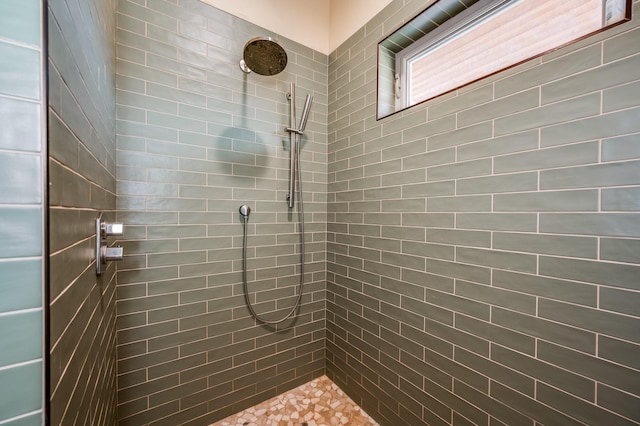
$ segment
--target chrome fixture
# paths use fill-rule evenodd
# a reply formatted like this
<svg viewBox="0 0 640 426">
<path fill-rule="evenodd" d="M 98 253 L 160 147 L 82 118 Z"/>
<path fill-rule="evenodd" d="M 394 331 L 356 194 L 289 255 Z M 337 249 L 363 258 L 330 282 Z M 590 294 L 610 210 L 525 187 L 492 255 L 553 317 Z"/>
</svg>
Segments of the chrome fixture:
<svg viewBox="0 0 640 426">
<path fill-rule="evenodd" d="M 284 316 L 276 320 L 266 320 L 254 310 L 249 294 L 247 275 L 247 257 L 248 221 L 251 210 L 248 205 L 240 205 L 239 212 L 243 218 L 243 229 L 242 274 L 244 296 L 248 308 L 251 314 L 258 322 L 269 325 L 276 325 L 283 322 L 294 315 L 301 303 L 303 291 L 305 268 L 305 238 L 304 205 L 302 195 L 302 183 L 299 153 L 300 149 L 300 140 L 306 126 L 313 98 L 311 95 L 307 95 L 299 127 L 295 128 L 296 121 L 295 116 L 295 85 L 291 82 L 290 91 L 287 95 L 290 102 L 290 127 L 284 129 L 289 133 L 290 141 L 290 172 L 289 193 L 287 197 L 289 208 L 293 208 L 296 204 L 294 200 L 294 193 L 296 189 L 296 179 L 298 183 L 298 201 L 297 205 L 300 241 L 300 275 L 296 302 Z"/>
<path fill-rule="evenodd" d="M 101 234 L 103 238 L 110 236 L 122 236 L 123 234 L 124 228 L 122 223 L 115 223 L 101 222 Z"/>
<path fill-rule="evenodd" d="M 241 205 L 239 209 L 240 214 L 244 217 L 245 220 L 248 220 L 251 210 L 249 206 L 247 205 Z"/>
<path fill-rule="evenodd" d="M 259 322 L 263 324 L 272 325 L 280 324 L 292 316 L 296 311 L 300 305 L 303 291 L 304 277 L 304 258 L 305 254 L 304 243 L 304 223 L 301 221 L 300 277 L 297 296 L 295 303 L 287 313 L 283 317 L 276 320 L 267 320 L 256 312 L 250 299 L 248 285 L 247 272 L 248 226 L 248 222 L 251 209 L 246 205 L 241 205 L 239 211 L 243 218 L 243 239 L 242 262 L 242 270 L 243 290 L 246 304 L 252 316 Z M 303 213 L 301 208 L 301 216 L 302 217 Z"/>
<path fill-rule="evenodd" d="M 277 41 L 270 37 L 255 37 L 246 43 L 243 50 L 243 59 L 240 60 L 240 67 L 243 72 L 247 73 L 254 72 L 261 75 L 270 76 L 275 75 L 283 71 L 287 64 L 287 55 L 285 50 Z"/>
<path fill-rule="evenodd" d="M 108 247 L 106 244 L 101 246 L 101 258 L 105 264 L 109 261 L 117 261 L 123 259 L 123 248 L 120 246 Z"/>
<path fill-rule="evenodd" d="M 96 239 L 96 275 L 101 275 L 109 261 L 117 261 L 123 259 L 123 248 L 118 245 L 111 247 L 108 246 L 107 237 L 118 236 L 122 236 L 124 232 L 124 227 L 122 223 L 114 223 L 103 221 L 103 213 L 100 213 L 95 223 Z"/>
<path fill-rule="evenodd" d="M 295 191 L 296 169 L 299 165 L 299 158 L 300 140 L 305 130 L 311 105 L 313 100 L 313 96 L 307 94 L 299 127 L 295 127 L 296 123 L 295 90 L 295 85 L 292 81 L 290 85 L 290 91 L 287 95 L 290 102 L 290 126 L 285 129 L 289 134 L 290 144 L 290 167 L 289 190 L 287 197 L 289 208 L 293 208 L 295 203 Z"/>
</svg>

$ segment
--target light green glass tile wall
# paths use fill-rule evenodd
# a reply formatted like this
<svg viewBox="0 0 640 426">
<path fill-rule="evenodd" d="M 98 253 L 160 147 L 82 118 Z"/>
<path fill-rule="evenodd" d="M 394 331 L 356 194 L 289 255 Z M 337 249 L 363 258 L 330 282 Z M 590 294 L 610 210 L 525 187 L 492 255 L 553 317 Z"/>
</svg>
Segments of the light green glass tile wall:
<svg viewBox="0 0 640 426">
<path fill-rule="evenodd" d="M 42 361 L 24 364 L 4 370 L 0 370 L 0 377 L 1 383 L 10 385 L 0 388 L 0 408 L 3 420 L 8 422 L 9 425 L 18 424 L 24 419 L 18 417 L 29 415 L 29 422 L 34 425 L 43 423 L 42 413 L 37 417 L 30 414 L 42 410 L 43 385 L 42 374 L 43 368 Z"/>
<path fill-rule="evenodd" d="M 36 100 L 40 99 L 40 52 L 36 49 L 8 43 L 0 43 L 0 55 L 3 59 L 2 68 L 2 74 L 3 78 L 0 82 L 0 93 Z"/>
<path fill-rule="evenodd" d="M 3 130 L 3 135 L 0 148 L 13 151 L 39 152 L 42 146 L 41 127 L 32 125 L 34 117 L 40 117 L 40 106 L 38 103 L 6 97 L 0 97 L 0 125 Z"/>
<path fill-rule="evenodd" d="M 425 2 L 396 0 L 329 56 L 329 150 L 327 314 L 327 374 L 382 425 L 638 424 L 640 420 L 640 371 L 636 358 L 640 352 L 639 263 L 640 183 L 640 73 L 640 2 L 634 1 L 634 20 L 448 95 L 376 122 L 376 42 L 422 9 Z"/>
<path fill-rule="evenodd" d="M 63 0 L 48 0 L 49 76 L 49 123 L 50 291 L 50 349 L 51 369 L 50 424 L 116 425 L 115 348 L 115 265 L 111 264 L 99 278 L 95 273 L 95 219 L 100 211 L 105 212 L 107 220 L 113 220 L 115 207 L 115 34 L 116 6 L 113 0 L 71 1 Z"/>
<path fill-rule="evenodd" d="M 0 95 L 0 178 L 0 255 L 0 421 L 3 425 L 42 424 L 44 395 L 43 336 L 43 247 L 44 217 L 43 194 L 44 156 L 42 135 L 43 121 L 43 99 L 41 87 L 43 79 L 41 56 L 41 0 L 16 1 L 8 0 L 0 3 Z"/>
<path fill-rule="evenodd" d="M 4 0 L 0 8 L 0 38 L 7 39 L 34 46 L 40 46 L 41 42 L 41 23 L 38 18 L 41 12 L 41 0 Z"/>
<path fill-rule="evenodd" d="M 128 225 L 124 245 L 126 259 L 118 265 L 118 359 L 119 419 L 121 425 L 158 424 L 207 424 L 324 374 L 325 285 L 327 56 L 194 0 L 141 2 L 121 0 L 118 7 L 118 138 L 117 167 L 118 219 Z M 246 202 L 252 209 L 249 227 L 249 279 L 252 292 L 257 291 L 256 309 L 264 314 L 277 309 L 280 314 L 294 303 L 298 280 L 299 254 L 296 215 L 288 210 L 285 196 L 288 185 L 288 136 L 284 130 L 289 124 L 287 94 L 291 80 L 297 84 L 298 118 L 307 92 L 315 97 L 302 145 L 302 173 L 306 221 L 306 262 L 304 295 L 298 317 L 276 331 L 256 324 L 245 306 L 241 283 L 242 223 L 237 209 Z M 290 60 L 284 73 L 271 77 L 242 73 L 238 65 L 245 41 L 257 36 L 272 36 L 282 41 Z"/>
</svg>

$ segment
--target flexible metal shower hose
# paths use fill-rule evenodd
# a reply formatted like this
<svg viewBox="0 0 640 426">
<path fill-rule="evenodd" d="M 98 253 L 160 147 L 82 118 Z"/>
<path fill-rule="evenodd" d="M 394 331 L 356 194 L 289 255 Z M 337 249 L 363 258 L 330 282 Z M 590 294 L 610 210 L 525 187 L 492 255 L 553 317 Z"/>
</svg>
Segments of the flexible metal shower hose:
<svg viewBox="0 0 640 426">
<path fill-rule="evenodd" d="M 267 320 L 255 312 L 249 296 L 247 277 L 247 253 L 248 215 L 244 215 L 243 228 L 243 261 L 242 265 L 243 271 L 243 285 L 245 300 L 248 308 L 252 316 L 259 322 L 264 324 L 273 325 L 280 324 L 292 316 L 300 305 L 303 291 L 305 258 L 305 246 L 304 215 L 304 205 L 302 195 L 302 182 L 299 161 L 299 149 L 297 149 L 295 159 L 297 172 L 298 188 L 298 200 L 297 207 L 299 219 L 300 243 L 300 278 L 297 297 L 296 301 L 293 307 L 288 311 L 284 317 L 276 320 Z M 300 136 L 296 135 L 297 141 L 295 142 L 299 144 Z"/>
</svg>

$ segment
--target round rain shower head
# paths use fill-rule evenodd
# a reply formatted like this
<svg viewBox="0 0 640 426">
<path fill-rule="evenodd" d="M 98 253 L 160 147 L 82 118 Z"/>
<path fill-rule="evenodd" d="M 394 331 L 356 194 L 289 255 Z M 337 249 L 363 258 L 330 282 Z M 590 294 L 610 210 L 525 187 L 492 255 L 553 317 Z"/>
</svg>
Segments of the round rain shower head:
<svg viewBox="0 0 640 426">
<path fill-rule="evenodd" d="M 245 73 L 254 72 L 261 75 L 270 76 L 277 74 L 284 70 L 287 64 L 287 55 L 283 47 L 275 40 L 270 37 L 257 37 L 248 41 L 245 45 L 243 53 L 243 58 L 240 62 L 240 67 Z"/>
</svg>

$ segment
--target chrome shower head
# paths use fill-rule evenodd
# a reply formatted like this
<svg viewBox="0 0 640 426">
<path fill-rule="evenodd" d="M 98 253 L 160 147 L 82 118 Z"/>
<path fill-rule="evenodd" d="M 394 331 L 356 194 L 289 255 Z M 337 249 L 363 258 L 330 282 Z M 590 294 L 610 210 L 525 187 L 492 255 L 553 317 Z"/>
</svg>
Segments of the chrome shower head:
<svg viewBox="0 0 640 426">
<path fill-rule="evenodd" d="M 275 40 L 270 37 L 257 37 L 248 41 L 245 45 L 243 52 L 243 58 L 240 62 L 240 68 L 246 73 L 254 72 L 261 75 L 270 76 L 275 75 L 283 71 L 287 64 L 287 55 L 283 47 Z"/>
</svg>

